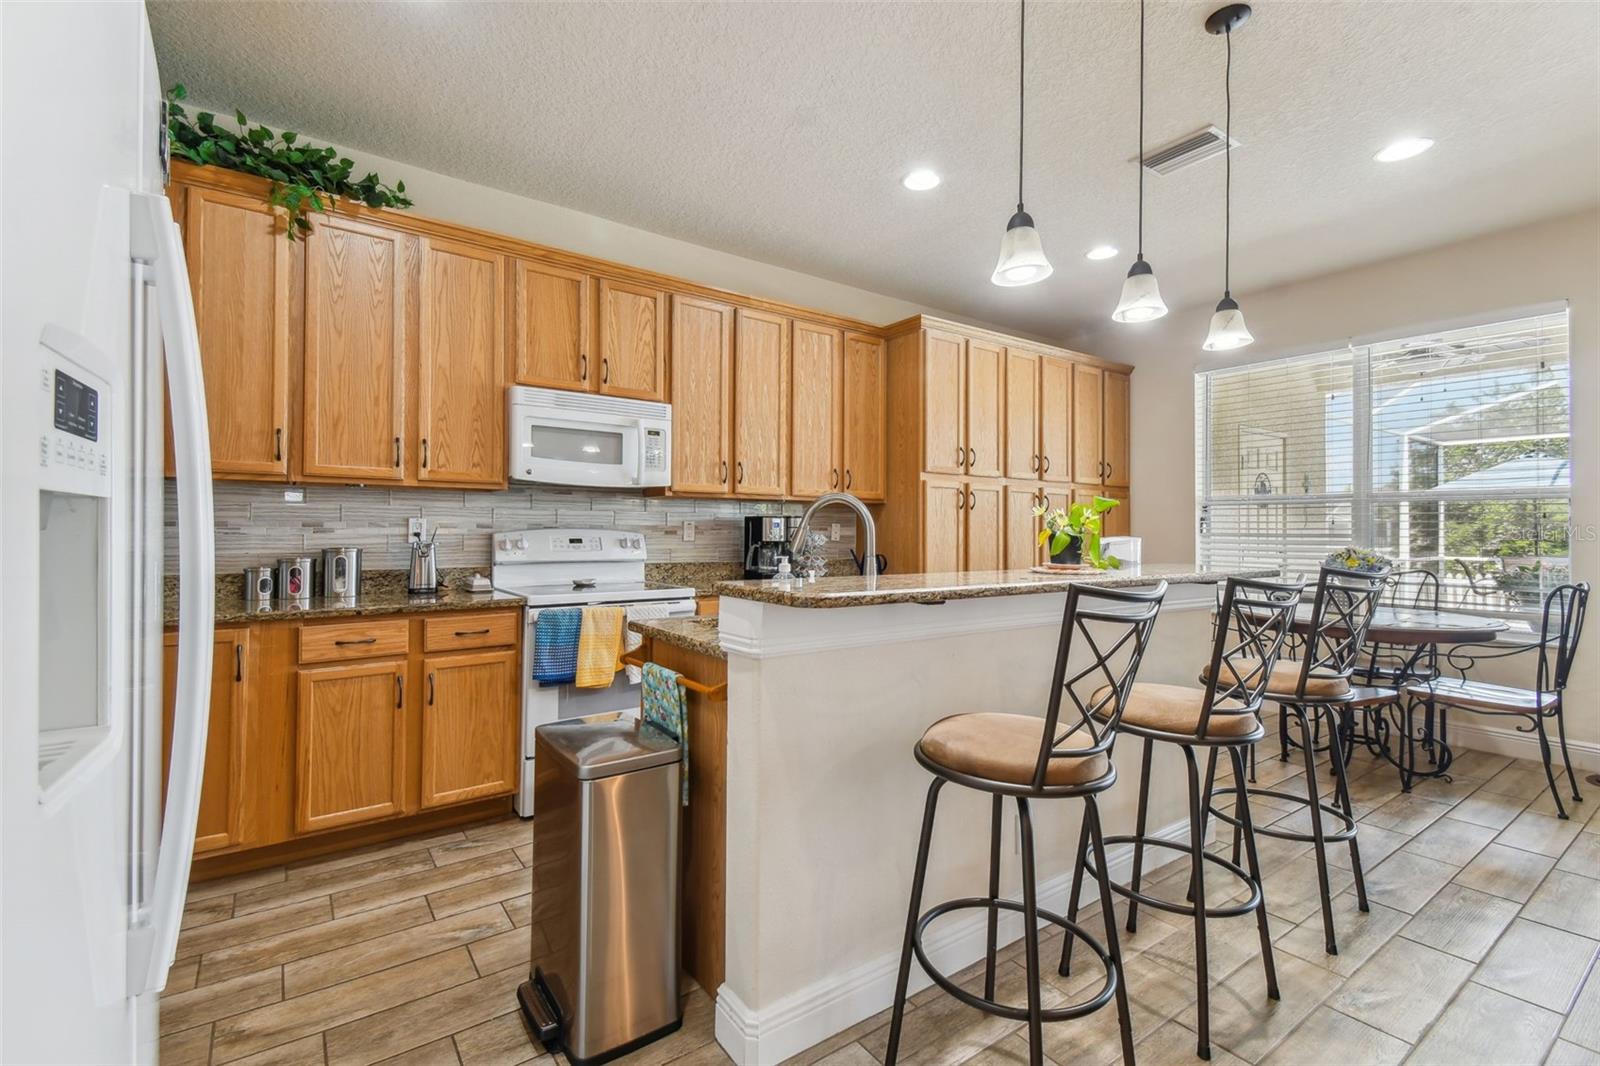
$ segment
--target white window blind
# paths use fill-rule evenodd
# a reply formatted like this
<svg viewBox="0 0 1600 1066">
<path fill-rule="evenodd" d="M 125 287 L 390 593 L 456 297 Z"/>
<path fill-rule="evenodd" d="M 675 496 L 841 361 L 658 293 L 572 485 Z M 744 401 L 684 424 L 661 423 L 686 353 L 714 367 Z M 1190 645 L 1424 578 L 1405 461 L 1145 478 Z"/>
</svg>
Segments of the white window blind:
<svg viewBox="0 0 1600 1066">
<path fill-rule="evenodd" d="M 1544 590 L 1567 579 L 1570 484 L 1568 440 L 1570 379 L 1567 315 L 1561 312 L 1200 374 L 1196 377 L 1197 483 L 1200 559 L 1209 565 L 1268 564 L 1310 576 L 1328 553 L 1347 544 L 1375 547 L 1405 569 L 1426 569 L 1439 574 L 1446 603 L 1531 610 Z"/>
</svg>

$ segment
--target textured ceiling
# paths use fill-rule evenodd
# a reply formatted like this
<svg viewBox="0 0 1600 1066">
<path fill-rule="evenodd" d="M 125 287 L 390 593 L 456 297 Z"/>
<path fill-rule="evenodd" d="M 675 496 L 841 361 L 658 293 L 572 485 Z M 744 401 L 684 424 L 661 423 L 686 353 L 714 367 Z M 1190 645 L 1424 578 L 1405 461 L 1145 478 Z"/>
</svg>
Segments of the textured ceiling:
<svg viewBox="0 0 1600 1066">
<path fill-rule="evenodd" d="M 150 0 L 151 18 L 164 78 L 188 83 L 192 94 L 344 145 L 682 239 L 1041 335 L 1064 337 L 1109 315 L 1134 244 L 1137 4 L 1130 2 L 1036 3 L 1029 8 L 1027 201 L 1057 272 L 1044 284 L 1006 291 L 987 282 L 1015 196 L 1017 6 L 1012 3 L 394 3 Z M 1589 3 L 1363 3 L 1262 0 L 1234 42 L 1234 293 L 1271 285 L 1583 207 L 1600 199 L 1600 5 Z M 1220 158 L 1147 182 L 1146 250 L 1172 307 L 1214 301 L 1221 286 L 1222 165 Z M 1222 43 L 1201 28 L 1211 4 L 1150 4 L 1147 143 L 1154 146 L 1223 118 Z M 1436 149 L 1410 162 L 1380 166 L 1370 156 L 1391 138 L 1412 132 L 1437 138 Z M 908 193 L 898 180 L 912 166 L 933 166 L 945 180 L 934 193 Z M 1105 241 L 1124 250 L 1113 261 L 1089 263 L 1082 253 Z"/>
</svg>

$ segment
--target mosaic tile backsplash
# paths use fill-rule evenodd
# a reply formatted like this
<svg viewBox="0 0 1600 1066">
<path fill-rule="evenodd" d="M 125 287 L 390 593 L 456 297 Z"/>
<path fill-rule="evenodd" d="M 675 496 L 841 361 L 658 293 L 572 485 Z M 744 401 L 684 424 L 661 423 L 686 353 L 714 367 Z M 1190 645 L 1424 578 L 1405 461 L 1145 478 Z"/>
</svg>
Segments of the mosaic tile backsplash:
<svg viewBox="0 0 1600 1066">
<path fill-rule="evenodd" d="M 804 504 L 686 499 L 557 487 L 515 487 L 496 492 L 303 485 L 304 503 L 284 502 L 285 486 L 215 481 L 216 561 L 218 575 L 331 546 L 358 546 L 364 550 L 363 564 L 366 569 L 398 569 L 408 566 L 407 520 L 421 516 L 437 534 L 440 567 L 488 567 L 491 561 L 491 538 L 496 531 L 561 526 L 637 530 L 645 534 L 651 562 L 740 562 L 744 515 L 802 512 Z M 833 521 L 841 525 L 841 539 L 828 545 L 829 554 L 845 558 L 854 543 L 855 517 L 844 507 L 831 507 L 819 514 L 817 528 L 826 532 Z M 164 549 L 166 570 L 177 569 L 176 497 L 172 481 L 167 483 Z M 696 526 L 692 543 L 682 537 L 685 520 Z"/>
</svg>

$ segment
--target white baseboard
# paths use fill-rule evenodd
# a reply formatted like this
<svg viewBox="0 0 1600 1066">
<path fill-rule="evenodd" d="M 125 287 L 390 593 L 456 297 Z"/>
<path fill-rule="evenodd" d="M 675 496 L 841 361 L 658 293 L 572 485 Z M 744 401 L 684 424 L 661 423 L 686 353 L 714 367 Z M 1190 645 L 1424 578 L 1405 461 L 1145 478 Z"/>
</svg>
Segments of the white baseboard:
<svg viewBox="0 0 1600 1066">
<path fill-rule="evenodd" d="M 720 1045 L 740 1066 L 771 1066 L 891 1006 L 899 967 L 899 951 L 867 961 L 846 972 L 829 975 L 757 1012 L 751 1009 L 725 984 L 717 991 L 714 1035 Z M 977 910 L 969 916 L 946 921 L 922 942 L 932 962 L 946 973 L 954 973 L 982 959 L 986 950 L 986 916 Z M 1061 915 L 1066 913 L 1071 877 L 1071 870 L 1038 884 L 1038 906 Z M 1112 879 L 1125 882 L 1131 875 L 1133 851 L 1131 844 L 1108 848 L 1107 859 Z M 999 924 L 999 943 L 1008 944 L 1022 936 L 1021 915 L 1003 911 Z M 1153 837 L 1186 844 L 1190 836 L 1186 818 L 1155 831 Z M 1181 853 L 1162 848 L 1146 854 L 1147 874 L 1159 866 L 1149 865 L 1154 857 L 1161 865 L 1181 858 Z M 914 962 L 907 995 L 933 983 Z M 1099 898 L 1094 883 L 1086 881 L 1079 900 L 1087 906 Z M 903 913 L 885 917 L 899 928 Z M 1207 833 L 1214 833 L 1214 820 Z"/>
<path fill-rule="evenodd" d="M 1537 733 L 1519 733 L 1513 728 L 1483 724 L 1486 720 L 1481 716 L 1452 712 L 1448 724 L 1448 735 L 1451 748 L 1476 750 L 1541 762 L 1541 753 Z M 1568 737 L 1568 750 L 1576 772 L 1600 770 L 1600 743 L 1574 740 Z M 1562 768 L 1561 755 L 1553 722 L 1545 722 L 1552 751 L 1553 764 L 1558 770 Z"/>
</svg>

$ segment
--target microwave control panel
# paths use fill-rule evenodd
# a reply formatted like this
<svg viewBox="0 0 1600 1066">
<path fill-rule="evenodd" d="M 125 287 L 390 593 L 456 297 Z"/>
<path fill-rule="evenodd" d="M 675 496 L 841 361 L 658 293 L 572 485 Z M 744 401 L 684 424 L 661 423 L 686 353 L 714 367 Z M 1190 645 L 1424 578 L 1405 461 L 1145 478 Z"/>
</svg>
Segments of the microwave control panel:
<svg viewBox="0 0 1600 1066">
<path fill-rule="evenodd" d="M 643 433 L 643 467 L 646 472 L 666 472 L 666 460 L 665 431 L 658 428 L 644 428 Z"/>
</svg>

